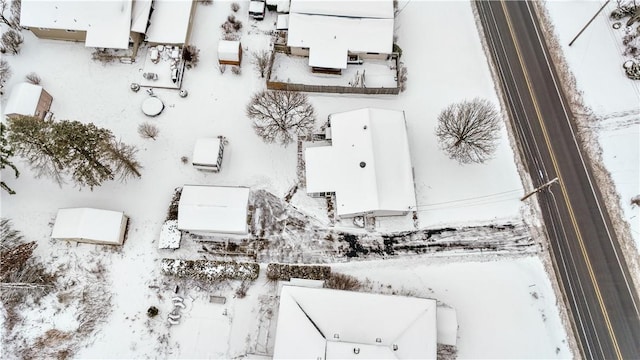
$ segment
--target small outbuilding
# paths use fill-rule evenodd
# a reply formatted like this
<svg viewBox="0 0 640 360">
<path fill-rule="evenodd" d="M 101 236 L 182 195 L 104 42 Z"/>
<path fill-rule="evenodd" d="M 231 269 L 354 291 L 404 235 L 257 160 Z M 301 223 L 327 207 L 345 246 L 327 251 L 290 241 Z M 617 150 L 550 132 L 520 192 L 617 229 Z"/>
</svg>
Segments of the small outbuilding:
<svg viewBox="0 0 640 360">
<path fill-rule="evenodd" d="M 242 58 L 242 49 L 240 41 L 220 40 L 218 44 L 218 61 L 220 65 L 231 65 L 240 66 Z"/>
<path fill-rule="evenodd" d="M 10 94 L 5 110 L 5 115 L 9 117 L 22 115 L 25 116 L 33 116 L 44 119 L 51 106 L 53 99 L 51 95 L 40 86 L 25 82 L 23 82 L 14 86 Z"/>
<path fill-rule="evenodd" d="M 182 190 L 178 206 L 178 229 L 198 234 L 209 235 L 221 234 L 226 235 L 248 235 L 249 195 L 250 189 L 245 187 L 191 185 L 184 185 Z"/>
<path fill-rule="evenodd" d="M 51 236 L 54 240 L 62 240 L 111 245 L 122 245 L 124 241 L 128 218 L 123 212 L 91 208 L 65 208 L 58 211 Z"/>
<path fill-rule="evenodd" d="M 192 164 L 196 169 L 207 171 L 219 172 L 221 168 L 225 144 L 225 139 L 221 135 L 220 137 L 210 138 L 201 138 L 197 139 L 194 148 Z"/>
</svg>

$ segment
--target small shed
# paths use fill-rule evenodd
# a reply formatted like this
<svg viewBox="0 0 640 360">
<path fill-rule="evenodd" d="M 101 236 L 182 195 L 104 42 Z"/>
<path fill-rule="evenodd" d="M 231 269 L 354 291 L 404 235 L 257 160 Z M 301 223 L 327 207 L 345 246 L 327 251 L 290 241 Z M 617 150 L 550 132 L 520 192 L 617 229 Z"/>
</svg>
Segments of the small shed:
<svg viewBox="0 0 640 360">
<path fill-rule="evenodd" d="M 221 168 L 225 144 L 225 139 L 221 135 L 220 137 L 210 138 L 201 138 L 197 139 L 194 148 L 192 164 L 196 169 L 208 171 L 219 172 Z"/>
<path fill-rule="evenodd" d="M 240 41 L 220 40 L 218 44 L 218 60 L 219 64 L 224 65 L 233 65 L 240 66 L 242 57 L 242 49 Z"/>
<path fill-rule="evenodd" d="M 5 115 L 9 117 L 22 115 L 27 116 L 34 116 L 43 119 L 50 109 L 53 97 L 40 86 L 25 82 L 23 82 L 14 86 L 10 94 L 5 110 Z"/>
<path fill-rule="evenodd" d="M 185 185 L 182 190 L 178 206 L 178 229 L 204 235 L 222 234 L 227 235 L 248 235 L 248 212 L 250 188 L 244 187 L 189 185 Z"/>
<path fill-rule="evenodd" d="M 254 19 L 257 20 L 263 20 L 265 15 L 266 5 L 265 0 L 251 0 L 249 3 L 249 16 Z"/>
<path fill-rule="evenodd" d="M 59 209 L 56 218 L 51 237 L 56 240 L 62 240 L 111 245 L 123 245 L 128 218 L 123 212 L 91 208 L 66 208 L 64 209 Z"/>
</svg>

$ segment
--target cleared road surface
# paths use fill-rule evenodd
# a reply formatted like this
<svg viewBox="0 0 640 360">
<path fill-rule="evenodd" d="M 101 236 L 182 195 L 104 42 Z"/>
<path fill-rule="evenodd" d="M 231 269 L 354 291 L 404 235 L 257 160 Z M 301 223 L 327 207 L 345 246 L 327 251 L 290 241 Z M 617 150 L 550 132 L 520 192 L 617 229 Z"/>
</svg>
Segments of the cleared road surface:
<svg viewBox="0 0 640 360">
<path fill-rule="evenodd" d="M 640 303 L 610 219 L 586 157 L 576 137 L 576 125 L 561 87 L 540 30 L 540 25 L 532 4 L 526 1 L 475 1 L 493 61 L 496 68 L 521 155 L 536 188 L 558 177 L 558 181 L 536 194 L 550 241 L 550 249 L 564 298 L 572 319 L 572 325 L 583 357 L 589 359 L 640 359 Z"/>
</svg>

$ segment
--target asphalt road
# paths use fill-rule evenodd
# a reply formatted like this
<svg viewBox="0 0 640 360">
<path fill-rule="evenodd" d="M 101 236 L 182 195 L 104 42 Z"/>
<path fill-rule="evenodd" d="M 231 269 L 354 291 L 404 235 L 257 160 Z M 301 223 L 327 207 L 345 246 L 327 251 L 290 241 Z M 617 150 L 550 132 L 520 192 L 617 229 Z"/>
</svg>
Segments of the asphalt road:
<svg viewBox="0 0 640 360">
<path fill-rule="evenodd" d="M 532 4 L 525 1 L 476 1 L 492 61 L 496 68 L 521 156 L 536 188 L 558 177 L 556 182 L 536 194 L 542 211 L 543 219 L 550 242 L 550 250 L 563 295 L 563 299 L 569 310 L 575 335 L 583 357 L 589 359 L 640 359 L 640 303 L 610 219 L 586 157 L 576 138 L 576 125 L 554 69 L 540 30 L 540 26 Z"/>
</svg>

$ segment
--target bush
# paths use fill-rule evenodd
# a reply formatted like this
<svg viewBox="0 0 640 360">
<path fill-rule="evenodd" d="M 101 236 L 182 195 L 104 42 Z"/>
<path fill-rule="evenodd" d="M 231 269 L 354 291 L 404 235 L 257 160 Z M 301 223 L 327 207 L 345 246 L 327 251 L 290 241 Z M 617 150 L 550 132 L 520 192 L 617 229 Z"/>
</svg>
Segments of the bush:
<svg viewBox="0 0 640 360">
<path fill-rule="evenodd" d="M 149 139 L 156 140 L 157 137 L 159 133 L 159 130 L 157 126 L 153 124 L 146 122 L 142 123 L 138 126 L 138 132 L 141 137 L 145 139 Z"/>
<path fill-rule="evenodd" d="M 267 267 L 267 278 L 274 281 L 279 280 L 288 281 L 292 278 L 296 278 L 316 280 L 325 280 L 329 278 L 331 274 L 331 269 L 329 266 L 321 265 L 295 265 L 274 263 L 270 263 Z"/>
<path fill-rule="evenodd" d="M 26 80 L 30 83 L 34 85 L 39 85 L 41 82 L 41 78 L 34 72 L 32 72 L 26 75 Z"/>
<path fill-rule="evenodd" d="M 100 62 L 104 65 L 108 64 L 115 61 L 118 57 L 117 55 L 113 54 L 107 50 L 103 49 L 96 49 L 92 54 L 92 59 Z"/>
<path fill-rule="evenodd" d="M 13 29 L 10 29 L 1 35 L 1 45 L 4 50 L 12 54 L 17 54 L 20 52 L 20 48 L 24 40 L 21 34 Z"/>
<path fill-rule="evenodd" d="M 257 279 L 259 272 L 259 264 L 255 263 L 246 263 L 206 260 L 189 260 L 171 259 L 163 258 L 161 261 L 161 270 L 164 275 L 192 278 L 198 280 L 214 282 L 228 279 L 243 280 L 253 280 Z"/>
<path fill-rule="evenodd" d="M 178 210 L 179 202 L 181 195 L 182 189 L 183 188 L 179 187 L 175 189 L 175 190 L 167 211 L 167 215 L 165 221 L 176 220 L 177 222 L 178 216 Z"/>
<path fill-rule="evenodd" d="M 338 273 L 331 273 L 330 277 L 325 281 L 324 287 L 327 288 L 341 290 L 351 290 L 349 291 L 360 289 L 361 285 L 360 281 L 356 278 L 352 276 Z"/>
<path fill-rule="evenodd" d="M 398 44 L 394 43 L 393 46 L 392 52 L 393 50 L 393 52 L 398 54 L 398 58 L 400 58 L 402 55 L 402 49 Z"/>
<path fill-rule="evenodd" d="M 233 2 L 231 5 L 231 9 L 233 12 L 237 12 L 239 10 L 240 6 L 237 2 Z"/>
<path fill-rule="evenodd" d="M 189 69 L 193 67 L 198 66 L 197 65 L 199 61 L 199 49 L 193 45 L 187 45 L 183 47 L 183 52 L 182 56 L 186 66 Z"/>
</svg>

